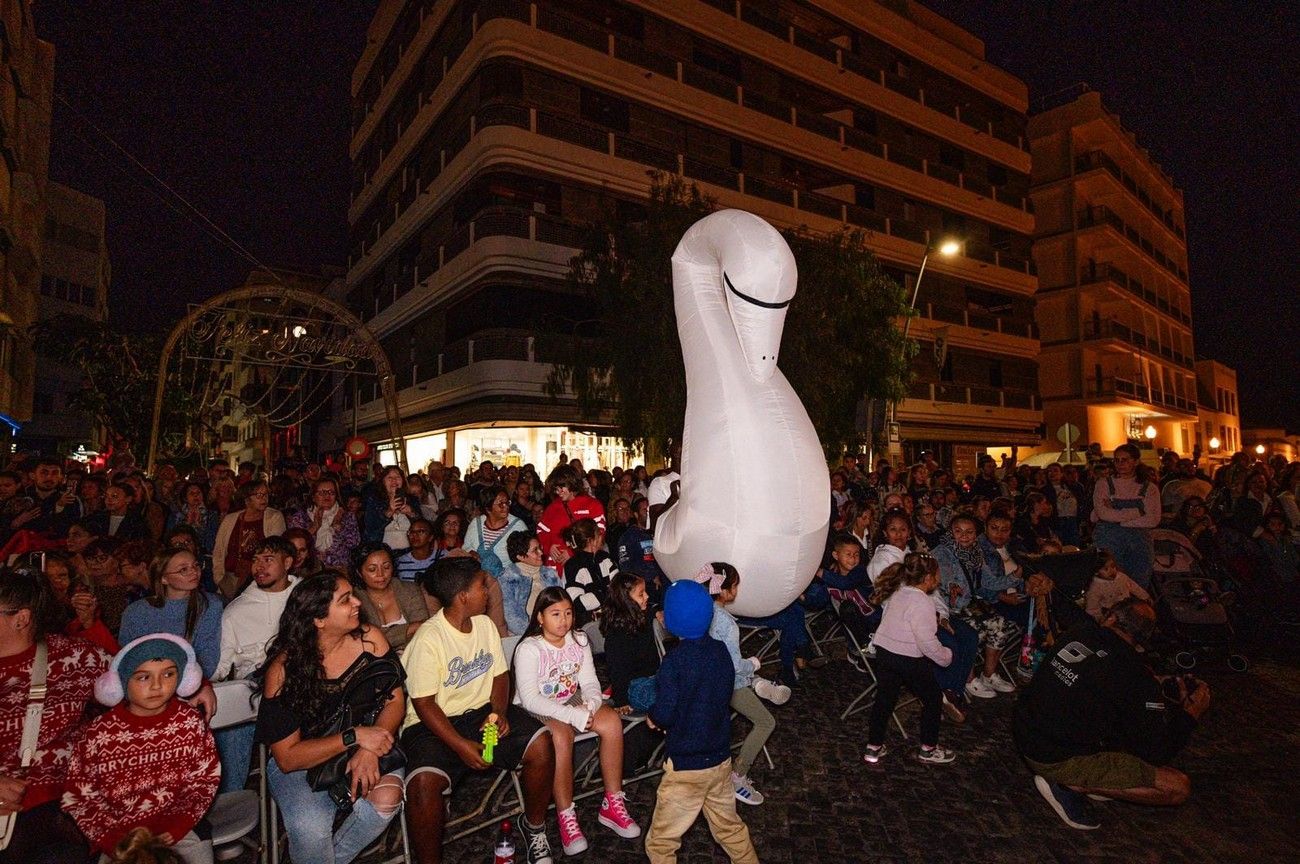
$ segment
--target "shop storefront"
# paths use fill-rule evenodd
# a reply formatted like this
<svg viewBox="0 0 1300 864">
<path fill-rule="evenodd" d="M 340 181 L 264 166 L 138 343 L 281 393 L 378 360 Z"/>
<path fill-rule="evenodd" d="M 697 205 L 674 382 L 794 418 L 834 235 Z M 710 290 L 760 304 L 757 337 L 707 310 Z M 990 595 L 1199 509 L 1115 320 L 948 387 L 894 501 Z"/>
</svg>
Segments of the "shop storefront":
<svg viewBox="0 0 1300 864">
<path fill-rule="evenodd" d="M 640 451 L 627 449 L 617 437 L 599 434 L 595 430 L 580 431 L 564 426 L 493 426 L 439 431 L 405 438 L 408 468 L 413 471 L 423 471 L 432 459 L 440 461 L 445 465 L 454 464 L 464 470 L 474 469 L 483 461 L 492 461 L 496 466 L 532 464 L 543 474 L 558 464 L 561 454 L 567 460 L 578 458 L 586 468 L 631 467 L 644 461 Z M 390 441 L 377 446 L 378 458 L 384 464 L 397 464 L 397 451 Z"/>
</svg>

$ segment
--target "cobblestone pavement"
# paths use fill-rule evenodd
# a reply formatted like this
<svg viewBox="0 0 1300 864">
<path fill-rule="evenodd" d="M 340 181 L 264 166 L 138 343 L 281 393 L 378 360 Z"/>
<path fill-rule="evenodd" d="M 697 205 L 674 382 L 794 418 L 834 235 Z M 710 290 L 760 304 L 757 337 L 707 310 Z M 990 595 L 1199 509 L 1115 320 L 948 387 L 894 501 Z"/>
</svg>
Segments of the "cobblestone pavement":
<svg viewBox="0 0 1300 864">
<path fill-rule="evenodd" d="M 770 770 L 760 757 L 751 774 L 767 802 L 757 807 L 739 806 L 765 864 L 821 864 L 825 862 L 891 862 L 914 864 L 1005 862 L 1087 862 L 1093 864 L 1152 862 L 1299 861 L 1300 765 L 1300 649 L 1252 651 L 1253 667 L 1243 675 L 1212 667 L 1197 671 L 1212 685 L 1213 706 L 1176 765 L 1189 773 L 1195 786 L 1192 801 L 1176 809 L 1143 808 L 1117 803 L 1097 804 L 1104 827 L 1092 832 L 1075 831 L 1062 824 L 1034 790 L 1029 772 L 1015 756 L 1008 729 L 1015 695 L 979 701 L 962 727 L 944 721 L 941 742 L 958 750 L 957 762 L 942 767 L 920 764 L 891 728 L 891 752 L 881 764 L 870 767 L 861 761 L 867 714 L 860 713 L 841 724 L 837 717 L 861 687 L 861 679 L 842 658 L 806 674 L 792 701 L 774 710 L 779 725 L 768 746 L 777 766 Z M 621 840 L 597 823 L 597 796 L 578 802 L 579 815 L 592 848 L 577 860 L 590 863 L 645 861 L 640 841 Z M 727 861 L 700 820 L 686 837 L 678 860 L 687 864 Z M 490 862 L 492 833 L 485 831 L 447 846 L 447 862 Z M 648 828 L 658 781 L 651 779 L 628 787 L 629 810 Z M 899 713 L 910 734 L 917 728 L 915 706 Z M 558 863 L 563 860 L 552 815 L 547 821 Z"/>
</svg>

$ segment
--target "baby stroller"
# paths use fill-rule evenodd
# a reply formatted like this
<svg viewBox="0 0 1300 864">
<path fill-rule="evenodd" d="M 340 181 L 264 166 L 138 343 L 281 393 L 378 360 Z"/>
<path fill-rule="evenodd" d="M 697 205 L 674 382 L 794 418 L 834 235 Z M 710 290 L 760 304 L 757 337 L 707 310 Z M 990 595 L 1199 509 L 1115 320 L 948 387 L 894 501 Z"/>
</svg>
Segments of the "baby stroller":
<svg viewBox="0 0 1300 864">
<path fill-rule="evenodd" d="M 1223 655 L 1230 669 L 1241 673 L 1249 667 L 1249 659 L 1231 650 L 1237 638 L 1229 609 L 1232 599 L 1230 592 L 1222 591 L 1219 583 L 1203 565 L 1201 554 L 1187 537 L 1175 530 L 1157 529 L 1151 533 L 1155 550 L 1151 589 L 1160 621 L 1161 631 L 1173 644 L 1173 661 L 1180 669 L 1189 670 L 1195 667 L 1202 656 Z"/>
</svg>

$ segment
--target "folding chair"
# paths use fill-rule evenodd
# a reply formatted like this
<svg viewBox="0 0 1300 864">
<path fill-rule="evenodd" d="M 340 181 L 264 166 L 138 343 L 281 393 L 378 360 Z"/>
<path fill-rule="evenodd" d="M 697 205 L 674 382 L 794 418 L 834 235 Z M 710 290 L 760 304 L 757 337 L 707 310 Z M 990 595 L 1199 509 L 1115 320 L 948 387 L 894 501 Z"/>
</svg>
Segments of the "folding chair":
<svg viewBox="0 0 1300 864">
<path fill-rule="evenodd" d="M 871 646 L 863 647 L 850 627 L 844 626 L 842 628 L 848 649 L 847 658 L 850 664 L 869 679 L 869 683 L 852 701 L 840 715 L 840 719 L 844 720 L 853 715 L 869 709 L 872 705 L 878 688 L 878 681 L 870 660 L 874 652 Z M 915 701 L 915 697 L 908 697 L 897 703 L 891 717 L 906 741 L 910 738 L 898 716 L 897 710 Z M 832 605 L 838 617 L 841 601 L 832 601 Z"/>
<path fill-rule="evenodd" d="M 264 860 L 269 844 L 274 840 L 269 836 L 267 823 L 262 817 L 262 809 L 267 798 L 264 757 L 263 752 L 259 757 L 259 770 L 258 791 L 238 790 L 218 795 L 206 815 L 212 834 L 212 842 L 215 860 L 226 861 L 240 857 L 247 849 L 256 851 L 260 860 Z M 214 731 L 256 721 L 258 697 L 249 681 L 235 680 L 213 684 L 217 706 L 210 725 Z M 257 839 L 252 838 L 253 831 L 261 826 L 261 831 Z"/>
</svg>

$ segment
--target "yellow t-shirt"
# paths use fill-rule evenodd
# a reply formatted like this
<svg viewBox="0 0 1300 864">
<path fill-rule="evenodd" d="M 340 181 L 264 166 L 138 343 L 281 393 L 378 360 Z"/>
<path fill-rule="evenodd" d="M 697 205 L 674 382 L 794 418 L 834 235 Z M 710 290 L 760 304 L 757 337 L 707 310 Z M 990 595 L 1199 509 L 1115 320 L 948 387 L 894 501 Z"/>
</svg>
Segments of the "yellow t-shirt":
<svg viewBox="0 0 1300 864">
<path fill-rule="evenodd" d="M 486 615 L 471 617 L 471 633 L 463 633 L 449 625 L 441 609 L 418 629 L 403 651 L 402 660 L 407 675 L 406 688 L 409 698 L 403 730 L 420 722 L 414 707 L 414 699 L 434 696 L 438 705 L 449 718 L 464 714 L 489 702 L 494 678 L 509 671 L 496 627 Z"/>
</svg>

